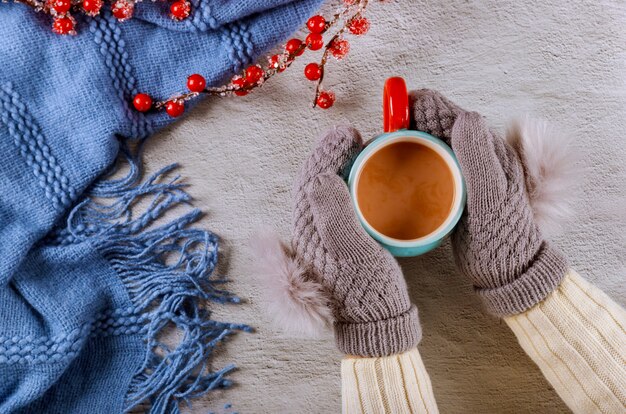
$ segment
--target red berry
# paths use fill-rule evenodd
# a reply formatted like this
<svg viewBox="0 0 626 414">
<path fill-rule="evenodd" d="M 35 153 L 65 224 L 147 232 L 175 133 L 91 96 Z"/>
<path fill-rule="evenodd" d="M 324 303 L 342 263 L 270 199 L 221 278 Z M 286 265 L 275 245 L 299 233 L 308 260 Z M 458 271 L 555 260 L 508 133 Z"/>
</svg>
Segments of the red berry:
<svg viewBox="0 0 626 414">
<path fill-rule="evenodd" d="M 49 0 L 47 3 L 48 7 L 49 7 L 59 14 L 64 14 L 68 12 L 70 10 L 71 6 L 71 1 L 69 0 Z"/>
<path fill-rule="evenodd" d="M 319 93 L 317 100 L 317 104 L 320 108 L 324 109 L 328 109 L 329 108 L 334 104 L 335 100 L 335 95 L 333 92 L 329 91 L 323 91 Z"/>
<path fill-rule="evenodd" d="M 206 85 L 206 81 L 204 77 L 202 75 L 198 74 L 193 74 L 188 77 L 187 82 L 187 86 L 190 91 L 195 92 L 201 92 L 205 89 Z"/>
<path fill-rule="evenodd" d="M 268 66 L 270 69 L 274 69 L 279 71 L 279 72 L 285 69 L 281 69 L 281 60 L 279 56 L 280 55 L 272 55 L 268 60 Z"/>
<path fill-rule="evenodd" d="M 340 38 L 333 41 L 330 46 L 329 49 L 332 55 L 338 60 L 343 58 L 348 53 L 350 49 L 350 45 L 348 41 Z"/>
<path fill-rule="evenodd" d="M 165 109 L 168 115 L 172 117 L 178 117 L 184 113 L 184 102 L 180 100 L 171 100 L 166 102 Z"/>
<path fill-rule="evenodd" d="M 307 26 L 310 32 L 313 33 L 323 33 L 326 27 L 326 21 L 324 17 L 320 15 L 310 17 L 307 22 Z"/>
<path fill-rule="evenodd" d="M 74 28 L 75 24 L 74 18 L 68 15 L 67 16 L 55 17 L 53 23 L 52 29 L 54 33 L 62 35 L 75 34 Z"/>
<path fill-rule="evenodd" d="M 142 112 L 146 112 L 151 109 L 153 103 L 152 98 L 147 94 L 143 93 L 140 93 L 136 94 L 133 100 L 133 104 L 136 110 Z"/>
<path fill-rule="evenodd" d="M 318 50 L 322 48 L 324 44 L 323 37 L 321 34 L 315 33 L 311 33 L 307 36 L 306 41 L 306 43 L 307 47 L 311 50 Z"/>
<path fill-rule="evenodd" d="M 101 9 L 103 4 L 103 0 L 83 0 L 83 1 L 82 5 L 85 12 L 92 17 L 98 15 Z"/>
<path fill-rule="evenodd" d="M 246 86 L 246 82 L 243 77 L 237 76 L 232 79 L 231 83 L 236 89 L 240 89 L 245 87 Z M 242 90 L 234 90 L 234 94 L 238 96 L 243 96 L 247 95 L 250 91 Z"/>
<path fill-rule="evenodd" d="M 178 0 L 171 4 L 170 9 L 170 13 L 172 18 L 176 20 L 183 20 L 189 17 L 191 11 L 191 7 L 190 3 L 186 0 Z"/>
<path fill-rule="evenodd" d="M 117 0 L 113 3 L 112 10 L 112 14 L 120 21 L 124 21 L 129 19 L 133 16 L 134 10 L 134 3 L 129 0 Z"/>
<path fill-rule="evenodd" d="M 285 50 L 285 51 L 289 53 L 290 56 L 301 56 L 304 51 L 304 49 L 300 49 L 301 45 L 302 45 L 302 41 L 294 38 L 295 39 L 291 39 L 286 43 Z"/>
<path fill-rule="evenodd" d="M 264 73 L 263 69 L 258 65 L 253 65 L 248 67 L 245 71 L 245 80 L 246 84 L 250 85 L 254 85 L 258 83 L 263 79 Z"/>
<path fill-rule="evenodd" d="M 289 62 L 284 62 L 283 59 L 282 55 L 274 55 L 269 58 L 269 67 L 273 69 L 275 69 L 279 72 L 283 72 L 286 68 L 286 64 Z"/>
<path fill-rule="evenodd" d="M 322 68 L 316 63 L 310 63 L 305 66 L 304 73 L 306 78 L 312 81 L 315 81 L 320 79 L 322 75 Z"/>
<path fill-rule="evenodd" d="M 359 17 L 351 20 L 348 28 L 351 33 L 355 35 L 362 35 L 368 32 L 370 27 L 370 23 L 368 19 L 364 17 Z"/>
</svg>

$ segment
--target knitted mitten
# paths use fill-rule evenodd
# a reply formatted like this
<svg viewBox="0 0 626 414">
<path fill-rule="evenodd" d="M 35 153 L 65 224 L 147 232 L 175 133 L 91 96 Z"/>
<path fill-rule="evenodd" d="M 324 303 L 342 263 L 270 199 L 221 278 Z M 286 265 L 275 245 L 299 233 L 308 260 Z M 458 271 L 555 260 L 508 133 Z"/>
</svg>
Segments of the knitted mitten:
<svg viewBox="0 0 626 414">
<path fill-rule="evenodd" d="M 452 128 L 457 117 L 461 113 L 465 112 L 464 110 L 437 92 L 426 89 L 411 91 L 409 100 L 411 112 L 411 129 L 426 132 L 443 140 L 449 145 Z"/>
<path fill-rule="evenodd" d="M 463 273 L 471 280 L 489 312 L 497 316 L 505 316 L 523 312 L 542 300 L 556 288 L 566 271 L 566 261 L 561 253 L 545 241 L 536 223 L 525 186 L 524 168 L 519 155 L 504 141 L 488 128 L 480 115 L 466 112 L 435 92 L 421 90 L 412 94 L 415 127 L 440 137 L 450 144 L 458 159 L 467 187 L 467 204 L 461 220 L 453 234 L 453 248 L 457 264 Z"/>
<path fill-rule="evenodd" d="M 361 138 L 356 130 L 349 128 L 336 128 L 328 133 L 314 151 L 301 170 L 295 185 L 294 228 L 292 245 L 297 258 L 312 269 L 311 274 L 323 287 L 329 296 L 334 319 L 335 336 L 338 348 L 346 354 L 365 356 L 384 356 L 405 351 L 416 346 L 421 337 L 416 306 L 411 304 L 402 272 L 394 258 L 367 235 L 355 216 L 346 183 L 337 175 L 361 148 Z"/>
</svg>

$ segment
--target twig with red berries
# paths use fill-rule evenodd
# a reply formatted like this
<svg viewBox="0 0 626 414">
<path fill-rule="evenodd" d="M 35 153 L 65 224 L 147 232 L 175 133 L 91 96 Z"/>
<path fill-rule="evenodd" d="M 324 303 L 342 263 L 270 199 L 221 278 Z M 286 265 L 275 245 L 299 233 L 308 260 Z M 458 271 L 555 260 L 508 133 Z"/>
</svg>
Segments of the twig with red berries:
<svg viewBox="0 0 626 414">
<path fill-rule="evenodd" d="M 305 68 L 305 75 L 309 80 L 318 81 L 316 86 L 315 95 L 313 102 L 313 107 L 318 106 L 324 109 L 331 107 L 335 100 L 335 96 L 333 92 L 320 90 L 324 76 L 324 69 L 330 54 L 338 60 L 343 58 L 349 51 L 350 46 L 348 41 L 344 39 L 342 35 L 347 29 L 353 34 L 359 36 L 368 32 L 370 25 L 369 20 L 362 15 L 368 3 L 367 0 L 358 3 L 359 8 L 356 14 L 349 18 L 346 23 L 330 40 L 326 45 L 320 63 L 309 63 Z M 333 19 L 334 23 L 344 16 L 340 13 L 336 13 Z"/>
<path fill-rule="evenodd" d="M 42 13 L 49 14 L 53 17 L 52 28 L 53 32 L 62 35 L 76 35 L 76 21 L 74 17 L 75 13 L 82 13 L 88 16 L 93 17 L 99 15 L 104 6 L 106 1 L 110 3 L 111 11 L 114 17 L 120 21 L 125 21 L 133 17 L 135 4 L 142 0 L 13 0 L 17 3 L 25 4 Z M 170 6 L 170 17 L 175 20 L 184 20 L 191 14 L 191 3 L 187 0 L 175 0 Z"/>
<path fill-rule="evenodd" d="M 267 80 L 291 66 L 295 59 L 303 54 L 307 48 L 313 52 L 324 48 L 320 63 L 308 63 L 303 70 L 306 78 L 312 81 L 317 81 L 313 105 L 325 109 L 329 108 L 335 103 L 335 94 L 331 91 L 322 89 L 325 68 L 330 56 L 340 60 L 349 52 L 350 44 L 343 36 L 347 32 L 359 36 L 365 34 L 369 30 L 370 24 L 364 13 L 368 5 L 368 0 L 344 0 L 344 6 L 336 12 L 332 19 L 328 21 L 321 15 L 312 16 L 307 22 L 307 27 L 310 32 L 304 41 L 295 38 L 286 42 L 283 52 L 269 57 L 268 62 L 265 68 L 258 64 L 251 65 L 240 74 L 233 77 L 228 84 L 217 87 L 207 87 L 205 78 L 199 74 L 194 74 L 188 77 L 187 84 L 188 92 L 182 93 L 167 100 L 154 102 L 151 96 L 145 93 L 138 94 L 134 97 L 133 104 L 138 111 L 144 112 L 164 109 L 171 117 L 177 117 L 183 114 L 186 102 L 202 94 L 217 96 L 225 96 L 229 95 L 244 96 L 264 84 Z M 328 42 L 324 44 L 324 36 L 341 23 L 344 23 L 331 37 Z"/>
<path fill-rule="evenodd" d="M 172 117 L 183 115 L 186 102 L 201 95 L 225 96 L 229 95 L 244 96 L 262 85 L 267 80 L 290 67 L 296 58 L 302 55 L 306 50 L 317 51 L 323 48 L 322 56 L 319 63 L 308 63 L 304 69 L 304 74 L 307 79 L 317 82 L 312 107 L 329 108 L 335 103 L 335 94 L 331 91 L 321 89 L 327 63 L 330 56 L 340 60 L 349 52 L 350 44 L 343 36 L 349 33 L 358 36 L 366 34 L 371 24 L 364 14 L 370 0 L 343 0 L 343 5 L 328 22 L 322 15 L 313 16 L 306 22 L 309 33 L 304 42 L 296 38 L 290 40 L 285 44 L 283 52 L 270 57 L 265 68 L 258 64 L 249 66 L 239 75 L 234 76 L 228 84 L 216 87 L 207 87 L 205 78 L 199 74 L 194 74 L 188 77 L 187 82 L 188 91 L 174 96 L 167 100 L 154 102 L 150 94 L 140 93 L 133 98 L 133 107 L 141 112 L 165 110 Z M 12 0 L 27 5 L 36 10 L 53 16 L 52 30 L 57 34 L 76 34 L 73 14 L 80 12 L 95 18 L 100 13 L 106 2 L 110 4 L 112 14 L 120 21 L 128 20 L 133 16 L 135 3 L 142 0 Z M 191 14 L 191 6 L 189 0 L 174 0 L 170 6 L 170 16 L 176 20 L 186 19 Z M 329 41 L 324 44 L 324 35 L 330 34 L 334 27 L 339 27 L 330 37 Z"/>
</svg>

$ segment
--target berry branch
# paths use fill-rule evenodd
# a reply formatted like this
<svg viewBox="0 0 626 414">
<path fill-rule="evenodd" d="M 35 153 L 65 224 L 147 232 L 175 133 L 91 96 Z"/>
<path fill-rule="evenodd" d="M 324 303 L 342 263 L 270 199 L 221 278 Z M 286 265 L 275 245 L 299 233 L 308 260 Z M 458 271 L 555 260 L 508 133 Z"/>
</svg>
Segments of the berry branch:
<svg viewBox="0 0 626 414">
<path fill-rule="evenodd" d="M 316 85 L 315 96 L 313 102 L 313 107 L 317 106 L 326 109 L 333 105 L 335 98 L 334 93 L 327 91 L 322 91 L 321 88 L 324 76 L 324 70 L 328 59 L 331 54 L 338 60 L 343 58 L 349 52 L 349 43 L 341 37 L 348 28 L 352 34 L 359 35 L 365 34 L 369 29 L 370 23 L 362 14 L 368 4 L 368 0 L 357 2 L 352 2 L 349 4 L 357 4 L 358 8 L 356 13 L 346 20 L 346 24 L 342 27 L 336 33 L 325 46 L 321 60 L 319 64 L 311 63 L 306 66 L 305 71 L 305 76 L 311 80 L 318 80 Z M 345 17 L 346 13 L 351 10 L 347 8 L 335 14 L 329 26 L 332 26 L 341 19 Z M 315 74 L 308 77 L 307 72 Z"/>
<path fill-rule="evenodd" d="M 321 15 L 312 16 L 307 22 L 309 33 L 304 42 L 294 37 L 285 43 L 283 52 L 269 57 L 265 68 L 258 64 L 251 65 L 240 74 L 233 77 L 228 84 L 217 87 L 206 87 L 206 80 L 199 74 L 190 75 L 187 81 L 188 92 L 179 94 L 164 101 L 153 102 L 152 97 L 144 93 L 137 94 L 132 102 L 138 111 L 146 112 L 152 110 L 165 110 L 170 116 L 177 117 L 184 113 L 185 102 L 195 98 L 201 94 L 215 96 L 244 96 L 263 85 L 266 81 L 290 67 L 296 59 L 307 50 L 316 51 L 324 48 L 320 62 L 307 64 L 304 69 L 304 74 L 307 79 L 317 82 L 312 106 L 324 109 L 330 108 L 335 102 L 335 94 L 331 91 L 321 89 L 325 70 L 330 56 L 340 60 L 349 52 L 350 44 L 343 36 L 348 32 L 353 35 L 359 36 L 365 34 L 369 30 L 370 24 L 369 20 L 363 16 L 370 0 L 344 0 L 344 6 L 337 11 L 329 22 Z M 340 25 L 328 42 L 324 45 L 324 36 Z"/>
<path fill-rule="evenodd" d="M 148 93 L 138 93 L 133 99 L 133 107 L 140 112 L 165 110 L 170 117 L 178 117 L 184 113 L 185 103 L 201 95 L 220 96 L 244 96 L 263 85 L 266 81 L 290 67 L 296 59 L 308 51 L 316 51 L 323 49 L 319 63 L 311 62 L 304 67 L 304 74 L 306 78 L 317 83 L 312 107 L 329 108 L 335 103 L 335 93 L 322 88 L 326 68 L 330 57 L 340 60 L 346 56 L 350 49 L 350 42 L 344 38 L 348 34 L 359 36 L 368 32 L 370 25 L 369 21 L 364 15 L 370 0 L 343 0 L 343 4 L 328 22 L 322 15 L 313 16 L 306 22 L 309 33 L 304 41 L 294 38 L 286 42 L 283 52 L 269 57 L 265 67 L 259 64 L 253 64 L 221 86 L 207 87 L 205 78 L 200 74 L 192 74 L 187 79 L 187 91 L 173 96 L 166 100 L 155 101 Z M 112 15 L 122 22 L 133 17 L 135 3 L 142 0 L 12 0 L 15 2 L 25 4 L 40 12 L 53 16 L 52 30 L 57 34 L 68 35 L 76 34 L 73 14 L 81 12 L 91 17 L 99 15 L 106 2 L 110 4 Z M 191 3 L 187 0 L 174 0 L 170 6 L 170 17 L 176 20 L 185 20 L 191 14 Z M 325 44 L 324 35 L 329 35 L 330 39 Z"/>
<path fill-rule="evenodd" d="M 93 17 L 99 15 L 104 6 L 105 1 L 109 2 L 111 11 L 114 17 L 120 21 L 125 21 L 133 17 L 135 4 L 142 0 L 12 0 L 16 3 L 21 3 L 31 7 L 38 12 L 51 15 L 53 17 L 52 26 L 52 31 L 61 35 L 76 35 L 76 21 L 74 17 L 75 13 L 82 13 L 88 16 Z M 175 20 L 184 20 L 191 14 L 191 3 L 187 0 L 175 0 L 170 6 L 170 17 Z M 4 2 L 8 0 L 1 0 Z"/>
</svg>

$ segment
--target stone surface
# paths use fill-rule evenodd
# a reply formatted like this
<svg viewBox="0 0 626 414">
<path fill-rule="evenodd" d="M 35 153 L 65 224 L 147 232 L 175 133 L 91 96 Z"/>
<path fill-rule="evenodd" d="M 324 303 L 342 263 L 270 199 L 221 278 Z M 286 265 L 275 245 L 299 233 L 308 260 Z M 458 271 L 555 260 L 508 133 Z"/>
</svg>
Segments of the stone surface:
<svg viewBox="0 0 626 414">
<path fill-rule="evenodd" d="M 221 270 L 233 280 L 230 288 L 249 300 L 242 306 L 216 307 L 216 317 L 251 323 L 258 332 L 234 336 L 217 362 L 234 360 L 241 369 L 232 376 L 238 386 L 194 405 L 193 412 L 288 413 L 331 413 L 340 411 L 339 355 L 330 337 L 324 340 L 294 340 L 274 330 L 262 312 L 263 300 L 249 268 L 254 267 L 246 242 L 252 232 L 261 225 L 274 225 L 286 238 L 289 227 L 290 187 L 297 168 L 320 134 L 334 123 L 351 123 L 369 138 L 381 132 L 381 90 L 386 76 L 403 75 L 410 88 L 435 88 L 465 107 L 485 114 L 491 124 L 501 129 L 510 118 L 523 114 L 545 117 L 572 134 L 581 157 L 581 197 L 576 219 L 555 243 L 566 252 L 574 268 L 620 303 L 626 303 L 626 249 L 624 215 L 617 217 L 611 211 L 625 210 L 626 178 L 626 5 L 622 0 L 574 1 L 457 0 L 442 2 L 424 1 L 371 2 L 372 29 L 368 35 L 352 42 L 350 53 L 342 63 L 333 61 L 327 66 L 326 85 L 337 92 L 337 104 L 329 111 L 310 109 L 314 85 L 303 77 L 303 65 L 318 58 L 314 53 L 305 54 L 291 69 L 268 82 L 261 91 L 242 98 L 207 99 L 184 121 L 153 138 L 146 151 L 150 170 L 178 160 L 196 199 L 195 204 L 208 212 L 204 223 L 223 238 Z M 419 348 L 431 378 L 441 413 L 559 413 L 568 411 L 530 359 L 522 352 L 507 325 L 483 313 L 468 283 L 456 272 L 448 244 L 424 256 L 401 261 L 413 300 L 418 306 L 425 336 Z"/>
</svg>

